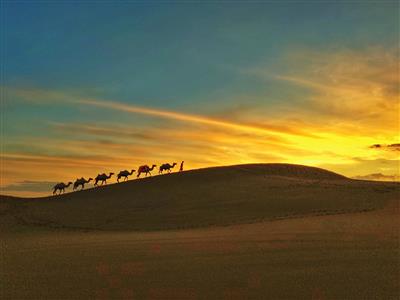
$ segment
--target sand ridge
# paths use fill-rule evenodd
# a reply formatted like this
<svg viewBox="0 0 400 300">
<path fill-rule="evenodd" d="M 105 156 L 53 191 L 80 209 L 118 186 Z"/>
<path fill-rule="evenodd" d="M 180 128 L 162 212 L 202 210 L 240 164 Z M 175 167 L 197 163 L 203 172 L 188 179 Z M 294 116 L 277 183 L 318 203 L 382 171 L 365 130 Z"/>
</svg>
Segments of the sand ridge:
<svg viewBox="0 0 400 300">
<path fill-rule="evenodd" d="M 256 164 L 202 169 L 129 181 L 61 195 L 32 199 L 0 196 L 0 223 L 6 232 L 6 222 L 14 222 L 14 227 L 23 226 L 33 226 L 71 230 L 98 230 L 145 231 L 181 229 L 198 227 L 219 226 L 308 216 L 370 211 L 383 207 L 388 200 L 395 198 L 399 190 L 399 184 L 361 181 L 348 179 L 342 176 L 322 169 L 288 164 Z"/>
</svg>

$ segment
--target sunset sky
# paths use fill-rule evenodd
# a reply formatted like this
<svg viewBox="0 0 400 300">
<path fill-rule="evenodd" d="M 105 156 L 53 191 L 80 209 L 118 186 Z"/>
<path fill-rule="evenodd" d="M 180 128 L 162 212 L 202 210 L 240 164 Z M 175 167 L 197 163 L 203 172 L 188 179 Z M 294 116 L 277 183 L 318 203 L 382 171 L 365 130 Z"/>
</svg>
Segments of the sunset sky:
<svg viewBox="0 0 400 300">
<path fill-rule="evenodd" d="M 399 179 L 400 130 L 399 123 L 399 3 L 395 1 L 348 1 L 340 3 L 318 1 L 274 1 L 185 3 L 181 2 L 41 1 L 1 1 L 1 194 L 32 196 L 50 194 L 54 182 L 73 181 L 78 177 L 94 177 L 99 173 L 136 168 L 142 164 L 157 164 L 185 160 L 187 169 L 221 165 L 277 162 L 303 164 L 325 168 L 350 177 L 381 173 L 375 177 Z"/>
</svg>

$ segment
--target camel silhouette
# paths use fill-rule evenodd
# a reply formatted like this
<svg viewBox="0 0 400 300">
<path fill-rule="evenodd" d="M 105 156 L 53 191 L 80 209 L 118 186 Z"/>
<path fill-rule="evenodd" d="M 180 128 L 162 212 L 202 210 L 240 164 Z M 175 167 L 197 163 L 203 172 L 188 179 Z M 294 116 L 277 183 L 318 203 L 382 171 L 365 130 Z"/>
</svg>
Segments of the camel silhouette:
<svg viewBox="0 0 400 300">
<path fill-rule="evenodd" d="M 151 177 L 151 175 L 150 171 L 151 171 L 157 166 L 153 164 L 151 168 L 147 165 L 140 166 L 138 170 L 137 178 L 139 178 L 141 173 L 145 173 L 145 176 L 147 176 L 147 174 L 150 174 Z"/>
<path fill-rule="evenodd" d="M 105 181 L 110 178 L 111 178 L 112 175 L 114 175 L 114 173 L 110 172 L 108 176 L 105 173 L 97 175 L 96 179 L 95 177 L 95 181 L 94 185 L 97 186 L 99 181 L 101 181 L 101 185 L 108 183 Z"/>
<path fill-rule="evenodd" d="M 65 192 L 65 188 L 68 188 L 72 183 L 73 182 L 68 182 L 70 183 L 66 184 L 62 182 L 57 184 L 53 187 L 54 191 L 53 189 L 53 195 L 56 194 L 57 190 L 61 191 L 60 192 L 59 194 L 63 193 Z"/>
<path fill-rule="evenodd" d="M 81 190 L 85 189 L 84 188 L 84 186 L 87 182 L 88 183 L 92 180 L 94 179 L 92 178 L 87 179 L 89 180 L 85 180 L 82 176 L 82 178 L 75 179 L 77 180 L 75 181 L 73 186 L 73 190 L 77 189 L 80 185 L 81 186 Z"/>
<path fill-rule="evenodd" d="M 132 175 L 135 171 L 133 168 L 130 173 L 128 170 L 126 170 L 120 171 L 118 175 L 117 174 L 117 179 L 118 183 L 120 179 L 122 177 L 124 177 L 124 181 L 128 179 L 128 176 Z"/>
<path fill-rule="evenodd" d="M 173 168 L 178 164 L 174 162 L 172 165 L 168 163 L 166 163 L 160 166 L 159 170 L 159 174 L 162 174 L 164 170 L 165 171 L 169 171 L 167 172 L 170 173 L 172 168 Z"/>
</svg>

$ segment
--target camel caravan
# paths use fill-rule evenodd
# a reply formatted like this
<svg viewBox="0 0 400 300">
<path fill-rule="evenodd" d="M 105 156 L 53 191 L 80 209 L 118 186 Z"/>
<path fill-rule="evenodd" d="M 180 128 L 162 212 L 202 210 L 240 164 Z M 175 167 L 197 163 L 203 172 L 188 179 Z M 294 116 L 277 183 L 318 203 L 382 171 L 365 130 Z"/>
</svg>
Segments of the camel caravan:
<svg viewBox="0 0 400 300">
<path fill-rule="evenodd" d="M 86 179 L 82 177 L 77 179 L 74 183 L 70 182 L 66 183 L 61 182 L 56 184 L 53 188 L 53 195 L 56 195 L 58 191 L 59 194 L 64 193 L 66 188 L 73 184 L 73 191 L 80 189 L 78 190 L 83 190 L 86 184 L 93 180 L 94 180 L 94 186 L 98 186 L 100 185 L 107 184 L 107 179 L 110 179 L 115 173 L 111 172 L 107 175 L 106 173 L 98 174 L 94 179 L 92 178 Z M 139 178 L 142 173 L 146 178 L 149 174 L 151 177 L 151 172 L 158 166 L 154 164 L 151 167 L 147 165 L 143 165 L 138 168 L 136 177 Z M 174 162 L 173 164 L 166 163 L 162 164 L 159 168 L 159 175 L 166 173 L 169 174 L 171 173 L 173 168 L 178 164 Z M 119 183 L 121 178 L 123 178 L 123 181 L 127 181 L 129 176 L 131 176 L 137 170 L 131 169 L 130 171 L 126 170 L 120 171 L 117 175 L 117 182 Z M 183 171 L 184 160 L 183 162 L 182 160 L 179 171 Z"/>
</svg>

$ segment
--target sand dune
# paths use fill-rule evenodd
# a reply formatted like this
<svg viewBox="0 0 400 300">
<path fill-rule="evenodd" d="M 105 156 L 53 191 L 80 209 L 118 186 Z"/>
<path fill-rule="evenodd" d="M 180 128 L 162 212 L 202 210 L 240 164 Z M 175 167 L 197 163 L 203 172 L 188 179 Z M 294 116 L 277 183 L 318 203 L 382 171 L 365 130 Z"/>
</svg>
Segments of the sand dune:
<svg viewBox="0 0 400 300">
<path fill-rule="evenodd" d="M 32 199 L 0 198 L 1 204 L 6 214 L 14 216 L 14 221 L 18 223 L 58 228 L 104 230 L 135 230 L 140 231 L 198 227 L 214 225 L 225 225 L 251 222 L 268 219 L 283 218 L 307 214 L 323 214 L 375 209 L 383 206 L 387 199 L 393 198 L 397 185 L 350 180 L 340 175 L 321 169 L 301 166 L 281 164 L 267 164 L 263 165 L 241 165 L 228 167 L 210 168 L 159 176 L 100 187 L 58 196 Z"/>
<path fill-rule="evenodd" d="M 52 197 L 26 199 L 1 196 L 0 201 L 0 228 L 3 242 L 1 250 L 0 299 L 399 299 L 399 184 L 352 180 L 321 169 L 281 164 L 263 165 L 244 165 L 196 170 L 175 174 L 159 176 Z"/>
</svg>

